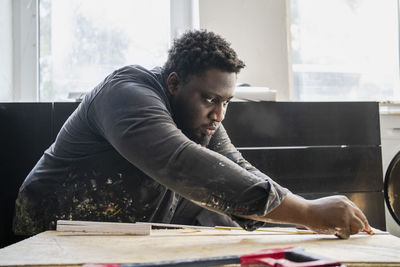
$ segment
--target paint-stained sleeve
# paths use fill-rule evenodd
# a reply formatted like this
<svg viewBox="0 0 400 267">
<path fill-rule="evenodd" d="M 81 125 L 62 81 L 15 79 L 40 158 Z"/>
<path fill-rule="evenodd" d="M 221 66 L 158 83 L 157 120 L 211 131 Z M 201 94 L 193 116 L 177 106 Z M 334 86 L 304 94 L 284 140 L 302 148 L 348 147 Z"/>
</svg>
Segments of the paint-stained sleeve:
<svg viewBox="0 0 400 267">
<path fill-rule="evenodd" d="M 286 188 L 282 187 L 267 175 L 263 173 L 256 168 L 247 161 L 232 143 L 226 131 L 222 124 L 220 126 L 210 141 L 208 148 L 226 157 L 234 162 L 249 172 L 266 181 L 270 184 L 270 189 L 267 196 L 266 206 L 266 213 L 270 212 L 275 208 L 280 205 L 286 196 L 290 191 Z M 240 225 L 248 224 L 247 228 L 252 227 L 249 225 L 257 225 L 257 223 L 251 220 L 247 220 L 238 218 L 234 218 Z"/>
<path fill-rule="evenodd" d="M 226 214 L 234 218 L 239 215 L 254 215 L 263 216 L 277 205 L 284 194 L 284 190 L 277 190 L 270 180 L 260 177 L 237 164 L 228 157 L 212 150 L 201 146 L 188 139 L 176 126 L 166 105 L 167 100 L 149 88 L 143 87 L 131 82 L 124 82 L 114 86 L 110 85 L 99 93 L 91 104 L 88 113 L 92 129 L 104 137 L 121 155 L 146 174 L 161 184 L 190 200 L 206 208 Z M 249 230 L 254 229 L 251 227 L 243 226 Z"/>
</svg>

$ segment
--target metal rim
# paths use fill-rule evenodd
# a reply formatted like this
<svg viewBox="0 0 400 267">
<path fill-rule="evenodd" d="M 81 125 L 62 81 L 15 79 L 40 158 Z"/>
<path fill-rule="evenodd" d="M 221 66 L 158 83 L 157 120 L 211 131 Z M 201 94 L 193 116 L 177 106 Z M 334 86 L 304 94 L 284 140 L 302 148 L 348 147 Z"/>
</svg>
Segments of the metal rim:
<svg viewBox="0 0 400 267">
<path fill-rule="evenodd" d="M 400 153 L 399 151 L 391 161 L 385 175 L 384 188 L 384 198 L 389 211 L 392 217 L 396 222 L 396 223 L 400 225 L 400 219 L 399 217 L 394 210 L 394 209 L 391 203 L 390 204 L 389 188 L 391 181 L 391 177 L 392 171 L 394 167 L 400 165 Z M 400 175 L 399 178 L 400 180 Z M 400 215 L 400 210 L 399 213 Z"/>
</svg>

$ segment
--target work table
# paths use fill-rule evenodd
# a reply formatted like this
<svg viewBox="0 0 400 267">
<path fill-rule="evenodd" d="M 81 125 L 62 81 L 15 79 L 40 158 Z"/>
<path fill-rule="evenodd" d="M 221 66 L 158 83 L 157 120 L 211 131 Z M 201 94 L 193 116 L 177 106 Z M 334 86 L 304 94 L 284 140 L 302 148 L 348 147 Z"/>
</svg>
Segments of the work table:
<svg viewBox="0 0 400 267">
<path fill-rule="evenodd" d="M 167 230 L 152 230 L 151 235 L 144 236 L 122 235 L 104 235 L 82 234 L 51 231 L 47 231 L 7 247 L 0 249 L 0 266 L 65 265 L 80 265 L 86 263 L 132 263 L 220 256 L 239 255 L 255 252 L 262 249 L 295 246 L 303 247 L 307 252 L 337 260 L 350 266 L 400 266 L 400 239 L 385 232 L 378 233 L 372 236 L 362 233 L 352 236 L 347 240 L 341 240 L 331 235 L 304 234 L 271 232 L 249 232 L 238 230 L 180 229 L 171 229 Z"/>
</svg>

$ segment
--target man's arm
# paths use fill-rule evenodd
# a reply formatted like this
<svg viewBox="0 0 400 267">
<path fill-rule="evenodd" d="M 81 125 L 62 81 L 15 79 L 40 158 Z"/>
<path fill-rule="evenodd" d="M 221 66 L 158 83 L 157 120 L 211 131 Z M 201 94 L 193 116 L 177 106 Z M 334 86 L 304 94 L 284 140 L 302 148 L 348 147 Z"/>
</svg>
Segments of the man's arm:
<svg viewBox="0 0 400 267">
<path fill-rule="evenodd" d="M 275 209 L 262 217 L 258 216 L 242 216 L 242 217 L 255 220 L 270 222 L 295 224 L 303 226 L 318 233 L 329 234 L 334 234 L 341 238 L 348 238 L 350 234 L 355 234 L 361 231 L 373 232 L 365 216 L 359 208 L 345 196 L 333 196 L 312 200 L 307 200 L 293 194 L 288 194 L 281 204 Z"/>
<path fill-rule="evenodd" d="M 259 221 L 300 225 L 318 233 L 334 234 L 341 238 L 348 238 L 350 234 L 355 234 L 363 230 L 367 232 L 372 231 L 365 216 L 359 208 L 345 196 L 334 196 L 322 198 L 314 200 L 307 200 L 291 193 L 286 193 L 280 198 L 275 198 L 271 206 L 276 207 L 264 216 L 238 216 L 248 219 Z M 248 163 L 231 143 L 226 132 L 223 127 L 218 131 L 218 135 L 210 144 L 212 149 L 224 155 L 253 174 L 270 182 L 272 190 L 283 191 L 282 187 L 276 183 L 270 178 Z"/>
</svg>

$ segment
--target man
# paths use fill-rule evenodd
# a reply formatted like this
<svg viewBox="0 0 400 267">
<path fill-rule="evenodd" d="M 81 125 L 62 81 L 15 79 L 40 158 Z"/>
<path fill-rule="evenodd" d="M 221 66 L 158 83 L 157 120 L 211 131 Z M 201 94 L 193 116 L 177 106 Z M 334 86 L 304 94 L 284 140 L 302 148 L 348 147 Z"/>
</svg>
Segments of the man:
<svg viewBox="0 0 400 267">
<path fill-rule="evenodd" d="M 249 164 L 231 143 L 222 124 L 228 104 L 233 96 L 237 74 L 244 66 L 228 43 L 218 35 L 205 31 L 194 31 L 185 34 L 173 44 L 167 61 L 163 68 L 147 70 L 139 66 L 127 66 L 115 71 L 86 96 L 80 105 L 65 123 L 51 147 L 47 150 L 28 176 L 21 187 L 16 203 L 15 232 L 19 234 L 34 234 L 54 227 L 57 219 L 133 222 L 181 222 L 193 216 L 198 224 L 236 223 L 248 230 L 252 230 L 267 222 L 289 223 L 303 226 L 320 233 L 330 233 L 345 238 L 362 230 L 370 231 L 370 227 L 363 213 L 346 197 L 336 196 L 309 201 L 294 195 Z M 204 212 L 193 207 L 200 207 L 217 212 Z"/>
</svg>

